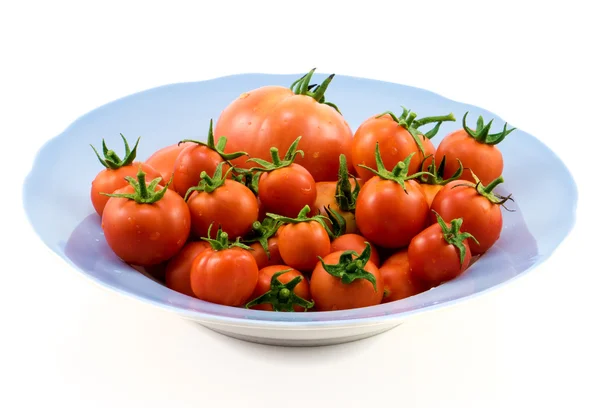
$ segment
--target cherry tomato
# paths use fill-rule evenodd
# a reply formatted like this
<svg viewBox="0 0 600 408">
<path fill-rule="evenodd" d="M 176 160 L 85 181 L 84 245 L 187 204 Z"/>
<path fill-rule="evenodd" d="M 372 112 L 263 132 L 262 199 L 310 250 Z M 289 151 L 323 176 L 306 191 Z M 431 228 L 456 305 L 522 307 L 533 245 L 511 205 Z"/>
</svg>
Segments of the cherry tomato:
<svg viewBox="0 0 600 408">
<path fill-rule="evenodd" d="M 167 287 L 178 292 L 194 297 L 195 296 L 192 290 L 190 276 L 192 263 L 197 256 L 202 252 L 212 247 L 209 242 L 204 241 L 188 242 L 178 254 L 173 257 L 167 264 L 165 278 Z"/>
<path fill-rule="evenodd" d="M 253 293 L 250 298 L 254 299 L 245 306 L 253 309 L 271 311 L 289 311 L 302 312 L 313 306 L 308 282 L 304 276 L 298 271 L 285 265 L 273 265 L 260 269 L 259 274 L 258 281 Z"/>
<path fill-rule="evenodd" d="M 269 266 L 278 265 L 283 263 L 279 250 L 279 241 L 278 237 L 272 237 L 267 240 L 268 244 L 269 256 L 267 253 L 259 242 L 255 242 L 250 245 L 252 249 L 251 252 L 255 259 L 260 270 Z"/>
<path fill-rule="evenodd" d="M 424 288 L 421 282 L 417 281 L 411 276 L 407 250 L 401 250 L 388 258 L 379 269 L 383 280 L 384 290 L 383 298 L 382 302 L 385 303 L 400 300 L 417 294 L 423 292 Z"/>
<path fill-rule="evenodd" d="M 356 234 L 345 234 L 331 241 L 331 252 L 343 251 L 350 250 L 355 251 L 359 254 L 363 252 L 366 247 L 368 242 L 363 236 Z M 371 245 L 371 250 L 370 259 L 378 268 L 380 265 L 380 258 L 378 253 L 376 249 Z"/>
<path fill-rule="evenodd" d="M 178 156 L 186 147 L 195 146 L 195 144 L 190 142 L 186 142 L 182 143 L 179 143 L 167 146 L 158 150 L 149 157 L 144 163 L 157 170 L 160 174 L 164 182 L 167 183 L 172 177 L 174 172 L 175 162 Z M 169 184 L 169 189 L 174 189 L 173 183 Z"/>
</svg>

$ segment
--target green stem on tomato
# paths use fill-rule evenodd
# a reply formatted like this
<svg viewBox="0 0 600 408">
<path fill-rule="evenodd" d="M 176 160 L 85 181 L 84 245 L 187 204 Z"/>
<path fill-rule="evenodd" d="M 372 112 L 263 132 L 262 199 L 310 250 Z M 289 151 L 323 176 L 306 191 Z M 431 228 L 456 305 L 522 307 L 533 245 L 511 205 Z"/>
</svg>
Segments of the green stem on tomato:
<svg viewBox="0 0 600 408">
<path fill-rule="evenodd" d="M 207 138 L 207 142 L 202 142 L 197 140 L 191 139 L 184 139 L 179 142 L 179 144 L 187 142 L 194 143 L 205 146 L 214 151 L 218 153 L 224 161 L 228 161 L 233 160 L 242 156 L 248 156 L 248 153 L 241 151 L 230 153 L 225 153 L 224 149 L 226 148 L 227 138 L 224 136 L 220 137 L 216 145 L 214 141 L 213 124 L 212 118 L 210 121 L 208 134 Z"/>
<path fill-rule="evenodd" d="M 314 301 L 309 301 L 295 294 L 294 289 L 304 278 L 301 276 L 297 276 L 285 284 L 283 284 L 278 278 L 285 273 L 290 271 L 293 269 L 286 269 L 273 274 L 270 283 L 270 290 L 249 302 L 245 306 L 247 309 L 257 305 L 264 304 L 268 304 L 272 305 L 274 311 L 294 312 L 294 306 L 297 305 L 307 310 L 314 306 Z"/>
<path fill-rule="evenodd" d="M 114 150 L 109 150 L 104 139 L 102 141 L 102 146 L 103 154 L 104 158 L 102 158 L 94 146 L 90 145 L 95 153 L 98 159 L 104 167 L 114 170 L 118 169 L 125 166 L 130 165 L 135 159 L 137 152 L 137 148 L 140 140 L 139 136 L 132 150 L 129 145 L 126 139 L 122 133 L 120 135 L 124 143 L 125 151 L 125 157 L 121 160 Z"/>
<path fill-rule="evenodd" d="M 325 264 L 323 259 L 319 256 L 318 258 L 324 270 L 332 276 L 339 278 L 343 284 L 349 284 L 358 279 L 365 279 L 371 283 L 377 292 L 377 288 L 376 279 L 374 275 L 366 270 L 365 267 L 371 256 L 371 245 L 366 241 L 366 247 L 360 255 L 351 250 L 343 252 L 337 264 Z"/>
<path fill-rule="evenodd" d="M 139 204 L 152 204 L 160 200 L 165 194 L 172 180 L 172 177 L 166 185 L 161 190 L 155 191 L 158 184 L 162 179 L 161 177 L 155 178 L 146 186 L 146 173 L 142 170 L 142 166 L 140 164 L 136 178 L 127 175 L 125 179 L 134 189 L 134 193 L 106 193 L 102 192 L 101 194 L 110 197 L 126 198 L 134 201 Z"/>
</svg>

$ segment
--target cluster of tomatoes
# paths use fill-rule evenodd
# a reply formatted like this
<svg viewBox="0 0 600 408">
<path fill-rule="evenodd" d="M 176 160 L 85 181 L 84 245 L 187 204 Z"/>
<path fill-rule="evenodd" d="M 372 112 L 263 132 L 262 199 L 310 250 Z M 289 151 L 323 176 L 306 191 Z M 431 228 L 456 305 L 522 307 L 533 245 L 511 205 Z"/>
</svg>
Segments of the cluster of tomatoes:
<svg viewBox="0 0 600 408">
<path fill-rule="evenodd" d="M 491 133 L 491 125 L 480 116 L 474 129 L 467 126 L 465 113 L 462 128 L 447 135 L 436 150 L 431 141 L 443 122 L 455 121 L 453 114 L 418 119 L 416 114 L 406 109 L 399 116 L 387 111 L 370 117 L 353 133 L 336 105 L 324 99 L 333 75 L 317 86 L 310 83 L 314 69 L 288 87 L 266 86 L 244 93 L 223 110 L 214 129 L 211 119 L 207 142 L 187 140 L 160 149 L 144 162 L 135 161 L 139 137 L 133 149 L 122 135 L 126 150 L 123 160 L 102 141 L 102 155 L 94 149 L 104 168 L 92 182 L 91 200 L 101 219 L 106 241 L 115 254 L 129 264 L 164 271 L 164 282 L 169 288 L 203 300 L 229 306 L 281 311 L 324 311 L 366 307 L 409 297 L 455 278 L 498 240 L 502 227 L 502 207 L 509 198 L 494 193 L 494 188 L 502 182 L 503 160 L 497 145 L 514 129 Z M 434 126 L 425 134 L 419 128 L 429 124 Z"/>
</svg>

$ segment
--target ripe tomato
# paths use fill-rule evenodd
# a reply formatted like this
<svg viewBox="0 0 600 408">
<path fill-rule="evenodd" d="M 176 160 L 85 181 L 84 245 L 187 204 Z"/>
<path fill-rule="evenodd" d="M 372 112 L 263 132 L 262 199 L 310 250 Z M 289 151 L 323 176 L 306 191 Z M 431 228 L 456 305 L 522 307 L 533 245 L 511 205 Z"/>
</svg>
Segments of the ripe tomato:
<svg viewBox="0 0 600 408">
<path fill-rule="evenodd" d="M 307 218 L 306 216 L 310 210 L 307 205 L 300 213 L 296 219 L 292 219 L 285 217 L 278 217 L 272 213 L 268 215 L 288 224 L 281 226 L 278 232 L 279 242 L 279 252 L 285 264 L 293 268 L 303 271 L 309 271 L 313 269 L 318 261 L 318 257 L 323 257 L 330 253 L 330 239 L 326 229 L 315 217 Z"/>
<path fill-rule="evenodd" d="M 306 206 L 313 206 L 317 195 L 315 181 L 310 173 L 303 167 L 293 162 L 297 154 L 304 154 L 296 149 L 300 138 L 299 136 L 289 148 L 283 160 L 279 156 L 277 148 L 271 149 L 272 163 L 265 160 L 255 158 L 248 160 L 256 162 L 263 167 L 254 169 L 263 173 L 258 180 L 258 196 L 265 211 L 289 217 L 294 217 Z"/>
<path fill-rule="evenodd" d="M 251 252 L 255 259 L 260 270 L 261 269 L 270 266 L 283 264 L 283 260 L 281 257 L 279 250 L 279 241 L 278 237 L 272 237 L 267 240 L 267 248 L 269 252 L 265 251 L 260 242 L 255 242 L 250 245 L 252 249 Z"/>
<path fill-rule="evenodd" d="M 191 287 L 190 273 L 192 264 L 195 258 L 202 252 L 211 248 L 210 242 L 202 241 L 195 242 L 190 242 L 185 245 L 180 252 L 173 257 L 168 263 L 166 267 L 165 279 L 167 287 L 178 292 L 194 297 L 194 294 Z"/>
<path fill-rule="evenodd" d="M 501 176 L 485 187 L 479 183 L 474 184 L 460 180 L 454 181 L 446 185 L 436 196 L 431 205 L 431 209 L 437 212 L 444 219 L 463 218 L 462 230 L 471 234 L 477 239 L 478 243 L 471 239 L 468 240 L 472 255 L 478 255 L 484 253 L 499 239 L 503 225 L 501 208 L 508 199 L 513 200 L 509 197 L 497 196 L 491 191 L 504 180 Z M 431 222 L 435 222 L 435 215 L 431 214 Z"/>
<path fill-rule="evenodd" d="M 137 181 L 132 178 L 127 179 L 131 185 L 117 190 L 111 194 L 103 213 L 102 220 L 102 226 L 106 240 L 111 249 L 125 262 L 142 266 L 156 265 L 169 259 L 179 252 L 186 242 L 190 232 L 190 213 L 185 201 L 177 194 L 166 187 L 162 188 L 158 185 L 159 178 L 153 180 L 150 184 L 146 184 L 145 173 L 140 170 L 137 175 Z"/>
<path fill-rule="evenodd" d="M 188 191 L 191 187 L 197 186 L 200 181 L 200 175 L 204 171 L 209 174 L 213 174 L 219 164 L 247 154 L 243 152 L 237 152 L 226 154 L 223 149 L 224 149 L 228 140 L 224 137 L 219 138 L 218 143 L 215 145 L 211 119 L 210 123 L 208 137 L 206 143 L 192 140 L 184 140 L 181 142 L 188 142 L 193 144 L 183 149 L 177 157 L 174 164 L 173 183 L 174 188 L 182 197 L 186 195 Z M 225 172 L 230 168 L 229 164 L 225 162 L 224 167 Z"/>
<path fill-rule="evenodd" d="M 249 308 L 268 311 L 301 312 L 313 307 L 314 303 L 310 301 L 311 296 L 308 282 L 300 272 L 285 265 L 273 265 L 260 270 L 257 284 L 251 297 L 252 300 L 245 307 Z"/>
<path fill-rule="evenodd" d="M 244 93 L 224 109 L 217 122 L 216 133 L 228 136 L 227 151 L 244 150 L 252 157 L 267 160 L 270 156 L 270 147 L 275 147 L 282 151 L 288 147 L 298 136 L 302 136 L 300 147 L 305 153 L 304 157 L 298 158 L 297 163 L 307 169 L 316 181 L 332 181 L 336 179 L 338 157 L 342 153 L 349 155 L 352 138 L 352 130 L 335 106 L 324 101 L 324 94 L 334 75 L 330 75 L 318 88 L 311 90 L 309 85 L 314 69 L 294 83 L 290 89 L 279 86 L 266 86 Z M 248 164 L 240 159 L 233 161 L 236 166 L 248 168 Z"/>
<path fill-rule="evenodd" d="M 427 172 L 419 177 L 420 184 L 429 206 L 431 206 L 434 198 L 444 185 L 460 178 L 463 172 L 463 167 L 461 161 L 457 158 L 458 167 L 455 173 L 448 178 L 443 177 L 446 165 L 446 159 L 444 155 L 440 162 L 439 167 L 436 167 L 436 161 L 434 157 L 427 168 Z M 424 170 L 422 166 L 421 171 Z"/>
<path fill-rule="evenodd" d="M 424 288 L 421 282 L 417 281 L 411 276 L 407 249 L 395 253 L 387 259 L 379 269 L 383 280 L 384 291 L 382 303 L 385 303 L 403 299 L 417 294 L 423 292 Z"/>
<path fill-rule="evenodd" d="M 224 163 L 220 161 L 212 178 L 203 172 L 198 186 L 190 188 L 186 197 L 190 211 L 193 233 L 199 237 L 206 237 L 210 227 L 214 223 L 230 236 L 234 238 L 241 237 L 250 231 L 254 222 L 258 221 L 258 203 L 256 197 L 249 188 L 240 183 L 226 178 L 227 174 L 223 175 L 222 170 Z"/>
<path fill-rule="evenodd" d="M 383 295 L 383 281 L 379 269 L 369 260 L 371 248 L 369 244 L 357 258 L 351 251 L 340 251 L 334 252 L 321 259 L 311 274 L 310 289 L 317 311 L 327 311 L 350 309 L 376 305 L 381 303 Z"/>
<path fill-rule="evenodd" d="M 380 259 L 379 255 L 377 251 L 363 236 L 356 234 L 345 234 L 335 239 L 331 243 L 331 252 L 343 251 L 350 250 L 354 251 L 358 253 L 362 253 L 368 244 L 371 245 L 370 261 L 372 261 L 378 268 L 380 265 Z"/>
<path fill-rule="evenodd" d="M 182 143 L 179 143 L 167 146 L 158 150 L 149 157 L 145 162 L 145 163 L 158 171 L 165 183 L 169 181 L 173 175 L 174 171 L 175 162 L 178 156 L 186 147 L 195 146 L 195 144 L 190 142 L 186 142 Z M 174 189 L 173 182 L 169 186 L 170 189 Z"/>
<path fill-rule="evenodd" d="M 398 162 L 403 161 L 410 155 L 414 155 L 408 170 L 409 175 L 416 173 L 419 169 L 419 165 L 425 158 L 435 153 L 435 148 L 430 140 L 437 132 L 442 122 L 455 120 L 453 114 L 445 116 L 424 118 L 416 121 L 416 114 L 405 109 L 399 118 L 390 111 L 371 117 L 361 124 L 355 133 L 352 143 L 352 163 L 360 178 L 366 182 L 375 175 L 360 165 L 374 168 L 376 164 L 375 157 L 375 147 L 378 143 L 382 151 L 382 160 L 387 169 L 393 168 Z M 421 126 L 433 122 L 438 123 L 430 132 L 423 134 L 417 129 Z"/>
<path fill-rule="evenodd" d="M 112 194 L 115 190 L 128 186 L 127 177 L 135 177 L 139 169 L 145 172 L 151 180 L 161 177 L 159 172 L 149 165 L 134 161 L 136 156 L 136 152 L 140 137 L 131 151 L 125 137 L 121 134 L 125 147 L 125 157 L 121 160 L 117 154 L 112 150 L 108 149 L 104 140 L 102 141 L 103 153 L 103 159 L 92 145 L 92 148 L 102 165 L 105 167 L 95 178 L 92 182 L 90 195 L 93 206 L 98 215 L 102 216 L 104 208 L 110 197 L 102 193 Z"/>
<path fill-rule="evenodd" d="M 448 177 L 458 170 L 459 166 L 457 159 L 461 161 L 463 166 L 470 169 L 480 179 L 483 184 L 488 184 L 503 174 L 503 159 L 502 154 L 496 145 L 515 129 L 507 129 L 507 124 L 505 123 L 503 131 L 495 134 L 489 134 L 493 120 L 484 126 L 484 119 L 480 116 L 478 120 L 476 130 L 470 129 L 466 124 L 467 111 L 463 118 L 463 128 L 448 135 L 442 140 L 436 152 L 436 160 L 440 161 L 445 155 L 447 162 L 443 177 Z M 474 182 L 471 172 L 464 172 L 460 178 Z"/>
<path fill-rule="evenodd" d="M 420 281 L 426 283 L 431 287 L 437 286 L 458 276 L 464 272 L 470 264 L 471 254 L 467 238 L 474 238 L 471 234 L 461 232 L 462 218 L 454 219 L 448 225 L 437 213 L 433 213 L 437 218 L 437 222 L 424 230 L 413 238 L 408 248 L 408 258 L 410 266 L 411 275 Z"/>
<path fill-rule="evenodd" d="M 428 222 L 429 207 L 419 184 L 411 178 L 417 175 L 407 176 L 411 155 L 403 162 L 399 162 L 391 172 L 385 169 L 379 154 L 379 145 L 376 146 L 377 166 L 376 176 L 367 181 L 358 194 L 356 206 L 356 221 L 358 229 L 365 238 L 375 244 L 387 248 L 398 248 L 406 246 L 414 236 L 424 229 Z"/>
<path fill-rule="evenodd" d="M 215 239 L 204 239 L 211 243 L 212 249 L 201 252 L 193 261 L 190 274 L 192 290 L 195 296 L 202 300 L 228 306 L 242 306 L 247 302 L 253 292 L 258 280 L 258 267 L 248 247 L 237 242 L 229 243 L 227 234 L 219 230 Z"/>
</svg>

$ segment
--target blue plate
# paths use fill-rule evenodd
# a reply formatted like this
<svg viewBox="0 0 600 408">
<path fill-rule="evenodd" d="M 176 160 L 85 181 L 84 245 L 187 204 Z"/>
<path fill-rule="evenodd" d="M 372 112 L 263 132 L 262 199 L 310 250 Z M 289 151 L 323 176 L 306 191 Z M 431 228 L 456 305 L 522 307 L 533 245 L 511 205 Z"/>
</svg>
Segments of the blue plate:
<svg viewBox="0 0 600 408">
<path fill-rule="evenodd" d="M 222 306 L 205 302 L 175 292 L 120 261 L 106 245 L 99 218 L 94 211 L 89 198 L 91 182 L 101 168 L 89 144 L 98 145 L 103 137 L 111 147 L 120 145 L 120 132 L 130 139 L 142 136 L 137 158 L 143 160 L 157 149 L 187 138 L 204 139 L 209 119 L 217 119 L 222 110 L 242 93 L 266 85 L 288 86 L 301 75 L 243 74 L 200 82 L 173 84 L 141 92 L 107 104 L 85 115 L 42 147 L 25 182 L 23 193 L 25 210 L 33 227 L 42 241 L 76 270 L 102 286 L 189 318 L 217 331 L 237 338 L 271 344 L 302 345 L 332 344 L 363 338 L 389 329 L 399 324 L 408 316 L 441 308 L 496 288 L 531 270 L 549 257 L 574 226 L 577 197 L 576 185 L 567 168 L 553 152 L 536 138 L 520 130 L 513 131 L 499 146 L 505 159 L 504 183 L 497 192 L 513 194 L 516 203 L 509 203 L 514 212 L 503 211 L 504 225 L 500 240 L 459 278 L 424 293 L 392 303 L 347 311 L 304 313 L 275 313 Z M 428 91 L 408 86 L 347 76 L 336 76 L 327 92 L 328 100 L 336 102 L 354 131 L 370 115 L 389 110 L 400 111 L 403 104 L 421 116 L 442 115 L 452 111 L 459 119 L 468 110 L 472 119 L 481 114 L 488 120 L 494 118 L 498 129 L 505 120 L 480 108 L 450 100 Z M 443 124 L 433 144 L 438 144 L 445 134 L 461 126 L 458 121 Z M 531 169 L 544 168 L 544 179 Z M 316 74 L 313 82 L 321 82 L 326 75 Z"/>
</svg>

